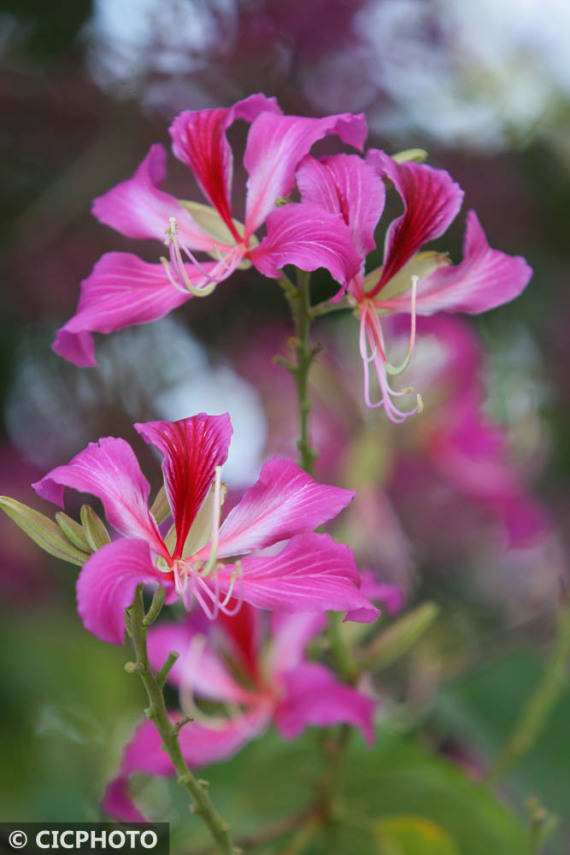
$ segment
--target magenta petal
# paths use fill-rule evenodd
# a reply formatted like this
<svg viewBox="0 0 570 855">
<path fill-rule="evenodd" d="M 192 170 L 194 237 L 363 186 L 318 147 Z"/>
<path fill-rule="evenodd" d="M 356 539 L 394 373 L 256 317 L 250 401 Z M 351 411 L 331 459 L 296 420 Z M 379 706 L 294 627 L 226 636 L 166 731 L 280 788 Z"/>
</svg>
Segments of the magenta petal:
<svg viewBox="0 0 570 855">
<path fill-rule="evenodd" d="M 332 214 L 317 205 L 306 203 L 290 203 L 271 212 L 267 219 L 267 235 L 256 248 L 248 253 L 248 257 L 259 271 L 269 278 L 278 278 L 286 265 L 290 264 L 307 271 L 312 271 L 320 267 L 327 269 L 338 283 L 345 284 L 357 273 L 361 265 L 361 260 L 354 246 L 351 232 L 340 214 Z"/>
<path fill-rule="evenodd" d="M 336 543 L 329 535 L 311 533 L 295 536 L 279 554 L 270 556 L 247 556 L 242 561 L 243 577 L 234 582 L 234 594 L 254 606 L 273 611 L 322 611 L 331 610 L 344 611 L 372 606 L 359 590 L 360 578 L 349 546 Z M 228 591 L 235 568 L 226 564 L 219 572 L 218 578 L 222 592 Z"/>
<path fill-rule="evenodd" d="M 457 214 L 462 204 L 463 192 L 446 171 L 435 169 L 427 165 L 408 162 L 400 164 L 381 150 L 369 150 L 367 160 L 378 172 L 380 176 L 393 182 L 404 204 L 404 213 L 390 224 L 386 236 L 383 268 L 380 280 L 368 295 L 373 297 L 423 245 L 444 233 Z"/>
<path fill-rule="evenodd" d="M 325 666 L 315 663 L 305 663 L 282 675 L 280 679 L 286 694 L 276 709 L 275 720 L 276 726 L 283 736 L 290 739 L 297 737 L 309 725 L 328 727 L 336 724 L 345 723 L 360 728 L 368 743 L 373 744 L 374 738 L 373 717 L 374 701 L 352 688 L 338 682 Z"/>
<path fill-rule="evenodd" d="M 128 776 L 120 776 L 109 783 L 105 791 L 101 806 L 103 813 L 121 822 L 131 823 L 142 823 L 147 822 L 147 818 L 137 809 L 128 791 Z"/>
<path fill-rule="evenodd" d="M 152 563 L 149 545 L 144 540 L 120 539 L 107 545 L 92 554 L 81 570 L 77 580 L 77 603 L 80 616 L 86 628 L 100 639 L 112 643 L 123 644 L 125 630 L 124 611 L 132 602 L 138 584 L 162 584 L 170 594 L 173 586 L 167 576 L 156 569 Z"/>
<path fill-rule="evenodd" d="M 80 366 L 96 364 L 93 355 L 92 332 L 109 333 L 131 325 L 149 322 L 163 317 L 189 299 L 191 294 L 176 288 L 169 280 L 163 265 L 148 263 L 129 253 L 112 252 L 102 256 L 96 264 L 90 276 L 82 282 L 80 298 L 76 314 L 59 330 L 53 348 L 59 355 Z M 203 279 L 203 272 L 186 264 L 186 270 L 190 279 Z M 202 267 L 211 268 L 213 264 L 207 263 Z"/>
<path fill-rule="evenodd" d="M 80 367 L 96 366 L 97 364 L 94 353 L 94 343 L 93 336 L 88 332 L 81 332 L 77 333 L 69 332 L 65 326 L 58 330 L 56 338 L 52 345 L 52 349 L 66 360 Z"/>
<path fill-rule="evenodd" d="M 192 630 L 188 624 L 165 623 L 149 630 L 148 635 L 149 660 L 152 668 L 157 671 L 162 667 L 170 652 L 178 652 L 179 658 L 169 673 L 169 682 L 187 691 L 202 697 L 232 703 L 247 703 L 251 701 L 251 694 L 242 688 L 234 679 L 205 636 Z"/>
<path fill-rule="evenodd" d="M 255 737 L 268 725 L 270 714 L 268 708 L 260 706 L 231 719 L 215 728 L 211 728 L 195 723 L 186 724 L 181 730 L 179 736 L 179 743 L 186 762 L 192 768 L 222 761 L 232 756 L 245 744 Z M 146 721 L 137 728 L 132 739 L 125 749 L 120 775 L 127 775 L 136 772 L 165 776 L 174 774 L 174 769 L 168 756 L 161 746 L 161 739 L 152 721 Z M 171 714 L 171 720 L 177 720 L 182 716 Z"/>
<path fill-rule="evenodd" d="M 521 256 L 513 257 L 491 248 L 488 243 L 484 232 L 474 211 L 468 211 L 463 261 L 456 266 L 440 267 L 419 283 L 417 298 L 417 314 L 430 315 L 439 311 L 451 312 L 480 313 L 512 300 L 522 292 L 530 280 L 533 271 Z M 409 298 L 405 310 L 409 310 Z"/>
<path fill-rule="evenodd" d="M 179 233 L 187 245 L 192 249 L 210 250 L 214 244 L 213 240 L 201 230 L 184 207 L 173 196 L 158 189 L 165 177 L 165 167 L 166 151 L 162 145 L 154 144 L 132 178 L 122 182 L 93 201 L 93 214 L 101 221 L 128 237 L 135 238 L 154 238 L 164 242 L 171 216 L 176 219 Z"/>
<path fill-rule="evenodd" d="M 165 551 L 155 523 L 148 509 L 148 499 L 150 487 L 129 444 L 121 438 L 103 437 L 96 443 L 91 443 L 71 460 L 69 464 L 57 467 L 49 472 L 44 478 L 32 485 L 37 494 L 48 501 L 63 506 L 63 487 L 69 487 L 83 493 L 90 493 L 100 499 L 103 504 L 108 522 L 120 533 L 127 537 L 136 537 L 148 540 L 159 553 Z"/>
<path fill-rule="evenodd" d="M 288 671 L 300 664 L 303 659 L 307 644 L 327 625 L 327 618 L 325 614 L 317 612 L 296 612 L 291 614 L 283 613 L 275 613 L 271 615 L 271 642 L 269 666 L 272 673 L 278 680 L 283 672 Z"/>
<path fill-rule="evenodd" d="M 233 157 L 226 136 L 226 131 L 236 118 L 250 122 L 263 111 L 280 112 L 276 100 L 258 93 L 240 101 L 231 107 L 194 111 L 184 111 L 176 117 L 170 129 L 174 154 L 191 168 L 202 191 L 216 209 L 236 239 L 239 239 L 231 215 L 231 189 L 233 166 Z"/>
<path fill-rule="evenodd" d="M 317 141 L 328 135 L 337 134 L 343 142 L 362 150 L 367 133 L 366 121 L 363 114 L 355 115 L 349 113 L 316 118 L 292 116 L 279 116 L 263 113 L 254 121 L 249 132 L 243 163 L 249 175 L 247 186 L 246 231 L 248 235 L 254 232 L 266 219 L 279 197 L 287 197 L 294 185 L 296 167 Z"/>
<path fill-rule="evenodd" d="M 398 585 L 379 581 L 375 573 L 369 570 L 366 570 L 361 573 L 362 584 L 361 585 L 361 592 L 372 601 L 382 604 L 390 615 L 397 615 L 404 607 L 406 598 L 403 588 Z"/>
<path fill-rule="evenodd" d="M 374 233 L 384 207 L 385 197 L 385 188 L 383 182 L 372 167 L 358 156 L 343 154 L 319 159 L 307 156 L 301 163 L 296 174 L 296 180 L 303 201 L 319 205 L 331 213 L 340 213 L 351 230 L 355 248 L 362 259 L 376 247 Z"/>
<path fill-rule="evenodd" d="M 221 527 L 218 554 L 224 556 L 242 554 L 255 549 L 260 549 L 304 532 L 309 532 L 335 516 L 352 501 L 355 492 L 318 483 L 291 460 L 286 458 L 275 457 L 264 464 L 257 483 L 246 491 L 238 505 L 231 511 Z"/>
<path fill-rule="evenodd" d="M 215 477 L 215 469 L 225 462 L 232 433 L 232 428 L 229 415 L 210 416 L 202 413 L 195 416 L 174 422 L 159 421 L 135 424 L 135 428 L 145 441 L 159 449 L 164 458 L 162 468 L 166 488 L 176 527 L 177 539 L 173 557 L 181 557 L 189 529 Z"/>
</svg>

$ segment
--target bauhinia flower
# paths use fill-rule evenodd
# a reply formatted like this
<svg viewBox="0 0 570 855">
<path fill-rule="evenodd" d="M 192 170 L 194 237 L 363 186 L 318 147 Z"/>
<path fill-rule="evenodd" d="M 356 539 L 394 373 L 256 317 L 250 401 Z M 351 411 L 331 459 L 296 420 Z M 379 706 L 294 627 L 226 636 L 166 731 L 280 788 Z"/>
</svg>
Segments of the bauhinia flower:
<svg viewBox="0 0 570 855">
<path fill-rule="evenodd" d="M 325 211 L 341 213 L 352 232 L 354 245 L 361 258 L 360 269 L 348 284 L 349 299 L 360 318 L 360 351 L 364 367 L 364 394 L 367 407 L 383 407 L 392 422 L 402 422 L 422 408 L 420 395 L 414 408 L 406 412 L 399 408 L 394 399 L 414 391 L 409 388 L 397 391 L 392 388 L 388 377 L 401 373 L 409 363 L 414 349 L 417 314 L 426 315 L 443 312 L 481 313 L 511 300 L 520 294 L 529 281 L 532 272 L 523 257 L 512 257 L 491 248 L 475 213 L 468 211 L 463 260 L 453 267 L 447 255 L 435 251 L 418 252 L 424 244 L 442 235 L 456 216 L 462 204 L 463 192 L 446 171 L 415 162 L 401 162 L 379 150 L 368 150 L 365 161 L 354 155 L 340 155 L 319 159 L 307 156 L 298 168 L 297 181 L 304 202 L 321 205 Z M 385 198 L 384 182 L 391 182 L 402 199 L 405 212 L 390 223 L 386 233 L 383 265 L 365 275 L 365 255 L 375 247 L 374 231 L 383 211 Z M 411 314 L 411 327 L 407 353 L 400 365 L 394 365 L 389 359 L 380 317 L 391 313 Z M 373 400 L 370 373 L 371 365 L 377 378 L 380 394 L 378 400 Z"/>
<path fill-rule="evenodd" d="M 173 516 L 172 526 L 164 538 L 148 505 L 150 488 L 127 441 L 106 436 L 77 454 L 68 465 L 57 467 L 33 486 L 39 495 L 62 506 L 64 486 L 95 495 L 103 504 L 107 520 L 120 537 L 89 556 L 77 579 L 78 610 L 86 628 L 105 641 L 122 643 L 124 635 L 124 609 L 130 604 L 139 583 L 164 586 L 168 603 L 180 597 L 188 610 L 194 602 L 210 617 L 237 612 L 243 601 L 267 610 L 302 611 L 338 610 L 356 614 L 358 620 L 373 620 L 378 612 L 359 590 L 360 578 L 349 546 L 336 543 L 330 535 L 313 533 L 313 529 L 334 517 L 352 500 L 354 492 L 318 483 L 289 459 L 274 457 L 263 466 L 258 482 L 248 490 L 220 525 L 224 493 L 220 470 L 227 456 L 232 430 L 229 415 L 213 416 L 201 414 L 175 422 L 158 421 L 134 425 L 140 435 L 163 454 L 162 470 L 168 507 L 163 517 Z"/>
<path fill-rule="evenodd" d="M 95 365 L 92 332 L 108 333 L 130 325 L 157 320 L 193 296 L 207 296 L 239 267 L 255 266 L 262 274 L 275 279 L 287 263 L 308 271 L 324 266 L 342 284 L 355 273 L 359 265 L 346 225 L 340 214 L 297 203 L 280 204 L 293 190 L 297 165 L 319 139 L 334 133 L 343 141 L 361 150 L 367 133 L 364 115 L 341 114 L 316 119 L 283 115 L 275 99 L 258 93 L 236 103 L 233 107 L 183 112 L 176 117 L 170 129 L 174 155 L 189 167 L 210 205 L 180 200 L 159 189 L 165 177 L 165 148 L 154 144 L 134 175 L 94 201 L 93 212 L 98 219 L 128 237 L 155 239 L 168 246 L 168 257 L 151 264 L 129 253 L 113 252 L 103 255 L 88 278 L 84 280 L 77 312 L 59 331 L 53 349 L 76 365 Z M 251 123 L 243 163 L 248 174 L 244 223 L 231 216 L 233 157 L 226 135 L 227 130 L 238 119 Z M 261 240 L 256 233 L 264 224 L 267 232 Z M 204 254 L 207 260 L 198 260 L 195 253 Z"/>
<path fill-rule="evenodd" d="M 179 689 L 182 713 L 172 713 L 172 721 L 180 721 L 185 714 L 193 719 L 179 730 L 178 740 L 186 762 L 194 768 L 228 759 L 273 724 L 286 739 L 296 738 L 309 725 L 324 727 L 345 723 L 360 728 L 369 743 L 374 740 L 373 723 L 374 701 L 355 689 L 340 683 L 326 666 L 305 659 L 307 643 L 325 626 L 325 615 L 305 613 L 271 616 L 270 633 L 263 635 L 260 612 L 245 605 L 237 616 L 209 623 L 193 614 L 186 624 L 164 624 L 151 629 L 147 635 L 150 665 L 159 670 L 171 650 L 180 655 L 169 675 L 168 680 Z M 108 785 L 103 804 L 105 812 L 122 821 L 145 821 L 128 792 L 129 776 L 140 772 L 152 775 L 172 775 L 176 773 L 161 745 L 161 740 L 152 721 L 148 720 L 138 727 L 124 751 L 118 776 Z M 200 710 L 199 700 L 218 705 L 219 712 L 207 715 Z"/>
</svg>

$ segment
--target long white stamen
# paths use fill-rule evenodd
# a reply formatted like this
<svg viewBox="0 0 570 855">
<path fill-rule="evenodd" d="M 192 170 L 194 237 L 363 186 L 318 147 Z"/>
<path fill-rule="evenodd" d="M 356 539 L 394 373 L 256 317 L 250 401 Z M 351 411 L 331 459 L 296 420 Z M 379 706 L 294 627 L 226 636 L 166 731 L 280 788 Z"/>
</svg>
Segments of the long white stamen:
<svg viewBox="0 0 570 855">
<path fill-rule="evenodd" d="M 213 506 L 212 529 L 210 552 L 207 562 L 201 572 L 202 579 L 205 579 L 211 572 L 216 564 L 219 538 L 219 533 L 221 506 L 220 498 L 221 494 L 221 466 L 216 466 L 215 472 Z"/>
<path fill-rule="evenodd" d="M 420 394 L 416 396 L 416 407 L 406 413 L 395 406 L 392 398 L 401 397 L 414 391 L 411 386 L 401 390 L 395 390 L 389 385 L 387 373 L 388 363 L 384 356 L 385 348 L 383 332 L 379 317 L 373 305 L 366 305 L 361 312 L 359 341 L 360 351 L 363 360 L 364 380 L 364 396 L 366 405 L 372 409 L 384 406 L 388 418 L 395 423 L 401 423 L 414 414 L 423 411 L 423 404 Z M 373 402 L 371 396 L 370 366 L 373 362 L 381 395 L 379 401 Z M 414 277 L 413 288 L 414 292 L 413 301 L 414 308 L 409 350 L 406 360 L 407 365 L 413 351 L 415 335 L 415 290 L 417 286 L 417 277 Z"/>
<path fill-rule="evenodd" d="M 195 296 L 202 297 L 210 295 L 219 283 L 221 274 L 229 275 L 235 268 L 239 262 L 234 258 L 229 262 L 224 258 L 220 257 L 217 265 L 209 272 L 198 260 L 186 245 L 179 240 L 177 223 L 175 217 L 170 217 L 165 242 L 169 249 L 170 261 L 163 257 L 160 259 L 167 273 L 169 280 L 176 288 L 184 293 L 189 292 Z M 203 281 L 199 284 L 192 283 L 186 271 L 181 252 L 182 249 L 189 259 L 197 268 L 203 276 Z"/>
<path fill-rule="evenodd" d="M 400 374 L 408 365 L 413 354 L 415 342 L 416 328 L 416 304 L 417 288 L 419 279 L 415 274 L 412 278 L 411 305 L 410 310 L 410 335 L 408 349 L 407 353 L 403 361 L 397 367 L 386 361 L 386 369 L 390 374 L 395 375 Z"/>
</svg>

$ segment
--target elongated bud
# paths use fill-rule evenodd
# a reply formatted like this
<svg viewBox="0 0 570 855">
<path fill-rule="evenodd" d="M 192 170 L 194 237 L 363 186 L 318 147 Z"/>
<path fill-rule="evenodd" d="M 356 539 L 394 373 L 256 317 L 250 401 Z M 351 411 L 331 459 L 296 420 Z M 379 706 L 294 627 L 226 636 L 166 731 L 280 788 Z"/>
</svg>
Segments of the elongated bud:
<svg viewBox="0 0 570 855">
<path fill-rule="evenodd" d="M 56 523 L 41 513 L 14 499 L 8 497 L 0 496 L 0 506 L 5 512 L 38 546 L 51 555 L 81 567 L 90 556 L 71 543 Z"/>
<path fill-rule="evenodd" d="M 382 633 L 376 637 L 368 646 L 362 650 L 358 658 L 360 667 L 370 670 L 378 670 L 388 667 L 408 652 L 431 626 L 439 615 L 439 608 L 434 602 L 425 602 L 393 623 Z"/>
<path fill-rule="evenodd" d="M 55 518 L 57 524 L 69 541 L 81 551 L 88 553 L 93 551 L 87 540 L 83 527 L 77 522 L 63 512 L 57 512 Z"/>
<path fill-rule="evenodd" d="M 403 150 L 393 155 L 392 158 L 399 163 L 411 162 L 422 163 L 427 159 L 428 154 L 425 150 L 418 148 L 410 148 L 412 149 Z"/>
<path fill-rule="evenodd" d="M 102 521 L 93 509 L 88 504 L 81 507 L 80 515 L 84 533 L 91 549 L 96 551 L 106 545 L 111 541 L 108 531 Z"/>
<path fill-rule="evenodd" d="M 156 521 L 160 526 L 172 513 L 166 493 L 164 484 L 159 490 L 151 506 L 150 510 Z"/>
</svg>

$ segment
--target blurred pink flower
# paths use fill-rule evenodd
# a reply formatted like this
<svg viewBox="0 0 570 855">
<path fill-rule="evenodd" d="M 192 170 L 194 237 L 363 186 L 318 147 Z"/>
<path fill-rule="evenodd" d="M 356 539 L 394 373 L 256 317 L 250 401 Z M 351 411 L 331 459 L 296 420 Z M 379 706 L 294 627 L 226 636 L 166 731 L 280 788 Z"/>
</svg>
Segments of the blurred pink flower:
<svg viewBox="0 0 570 855">
<path fill-rule="evenodd" d="M 165 149 L 154 144 L 132 178 L 121 183 L 94 201 L 93 212 L 98 219 L 128 237 L 156 239 L 168 245 L 170 257 L 155 265 L 128 253 L 114 252 L 104 254 L 84 283 L 77 312 L 59 331 L 53 349 L 76 365 L 95 365 L 92 332 L 108 333 L 130 325 L 156 320 L 194 296 L 206 296 L 239 267 L 254 265 L 262 274 L 275 279 L 287 263 L 310 271 L 322 266 L 328 269 L 334 278 L 345 284 L 360 265 L 343 218 L 336 212 L 329 213 L 309 204 L 290 203 L 278 207 L 278 200 L 288 196 L 294 187 L 296 166 L 318 140 L 335 133 L 344 142 L 362 150 L 367 131 L 364 115 L 341 114 L 316 119 L 283 115 L 275 99 L 257 93 L 227 108 L 183 112 L 176 117 L 170 129 L 174 155 L 191 169 L 202 191 L 212 207 L 181 201 L 159 189 L 165 177 Z M 231 216 L 233 157 L 225 132 L 239 118 L 251 123 L 243 162 L 248 175 L 244 225 Z M 265 223 L 266 236 L 259 240 L 254 233 Z M 198 261 L 194 252 L 204 253 L 215 261 Z"/>
<path fill-rule="evenodd" d="M 62 506 L 64 486 L 96 495 L 103 504 L 108 521 L 122 537 L 100 548 L 86 562 L 77 579 L 78 610 L 87 629 L 107 642 L 123 643 L 124 631 L 123 614 L 140 583 L 164 586 L 170 603 L 179 595 L 188 610 L 195 600 L 210 618 L 237 612 L 244 601 L 263 609 L 293 611 L 360 610 L 359 620 L 373 620 L 378 612 L 359 591 L 360 579 L 350 548 L 312 530 L 338 514 L 353 498 L 354 492 L 317 483 L 290 460 L 276 457 L 264 464 L 258 482 L 245 493 L 220 526 L 223 492 L 220 469 L 226 459 L 232 431 L 229 415 L 213 416 L 201 414 L 175 422 L 151 422 L 134 425 L 145 441 L 162 452 L 165 489 L 173 519 L 171 530 L 164 539 L 148 506 L 150 488 L 129 445 L 120 438 L 104 437 L 75 456 L 68 465 L 57 467 L 33 486 L 39 495 Z M 266 548 L 281 545 L 279 553 Z"/>
<path fill-rule="evenodd" d="M 159 669 L 171 650 L 180 654 L 169 675 L 169 681 L 180 690 L 181 705 L 194 719 L 180 730 L 179 741 L 185 760 L 191 768 L 222 761 L 230 757 L 274 723 L 281 735 L 288 739 L 296 738 L 309 725 L 324 727 L 344 723 L 360 728 L 369 744 L 374 741 L 373 720 L 374 701 L 358 691 L 339 682 L 326 666 L 306 660 L 306 646 L 327 622 L 324 615 L 303 613 L 271 616 L 269 635 L 262 637 L 260 613 L 245 605 L 237 617 L 225 617 L 206 626 L 200 615 L 193 616 L 186 624 L 165 624 L 150 630 L 148 636 L 150 666 Z M 171 775 L 175 773 L 167 754 L 162 750 L 160 737 L 152 721 L 148 720 L 139 726 L 124 751 L 119 773 L 106 790 L 103 807 L 108 814 L 123 821 L 144 821 L 128 792 L 129 777 L 138 771 L 152 775 Z M 206 717 L 194 703 L 194 696 L 226 705 L 233 713 Z M 172 721 L 180 720 L 180 714 L 172 713 Z M 241 682 L 235 674 L 243 674 L 245 679 Z"/>
</svg>

